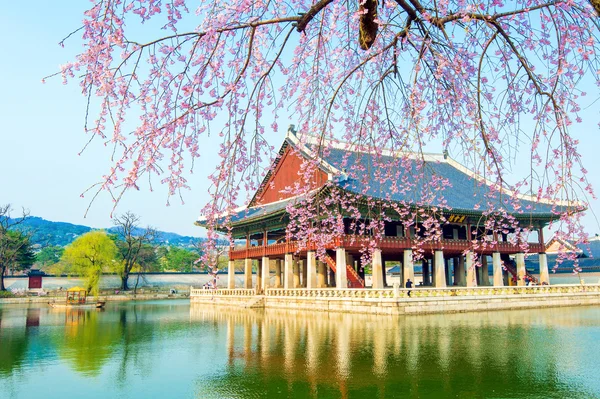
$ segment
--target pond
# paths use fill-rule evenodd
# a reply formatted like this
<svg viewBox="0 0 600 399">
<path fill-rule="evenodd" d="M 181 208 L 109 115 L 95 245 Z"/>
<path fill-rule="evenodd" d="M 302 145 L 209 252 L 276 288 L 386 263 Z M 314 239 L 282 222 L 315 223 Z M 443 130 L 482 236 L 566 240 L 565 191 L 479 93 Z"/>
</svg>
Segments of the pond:
<svg viewBox="0 0 600 399">
<path fill-rule="evenodd" d="M 0 398 L 58 398 L 75 397 L 98 398 L 366 398 L 566 398 L 600 398 L 600 382 L 596 376 L 600 366 L 600 307 L 563 308 L 398 317 L 231 308 L 191 305 L 185 300 L 161 301 L 109 303 L 106 310 L 58 310 L 43 306 L 0 305 Z"/>
</svg>

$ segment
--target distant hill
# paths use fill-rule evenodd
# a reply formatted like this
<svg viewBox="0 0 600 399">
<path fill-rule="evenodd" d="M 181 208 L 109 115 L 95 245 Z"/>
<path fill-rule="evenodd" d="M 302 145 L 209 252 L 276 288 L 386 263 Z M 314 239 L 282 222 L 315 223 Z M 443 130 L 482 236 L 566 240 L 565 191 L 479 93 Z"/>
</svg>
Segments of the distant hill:
<svg viewBox="0 0 600 399">
<path fill-rule="evenodd" d="M 59 246 L 65 246 L 69 244 L 79 236 L 95 229 L 87 226 L 71 224 L 71 223 L 49 221 L 39 217 L 32 216 L 27 218 L 24 223 L 20 226 L 24 231 L 28 231 L 32 233 L 32 244 L 38 244 L 42 246 L 54 245 Z M 187 236 L 182 236 L 174 233 L 158 231 L 158 238 L 154 241 L 158 244 L 185 247 L 189 247 L 195 245 L 199 241 L 203 241 L 207 239 Z M 109 232 L 115 232 L 116 227 L 111 227 L 105 230 Z"/>
</svg>

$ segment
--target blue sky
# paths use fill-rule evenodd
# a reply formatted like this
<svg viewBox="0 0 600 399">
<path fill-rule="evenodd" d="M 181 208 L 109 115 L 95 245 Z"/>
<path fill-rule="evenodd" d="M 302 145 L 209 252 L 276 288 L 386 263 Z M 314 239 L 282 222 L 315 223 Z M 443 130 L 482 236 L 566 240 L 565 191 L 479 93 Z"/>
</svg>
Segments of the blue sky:
<svg viewBox="0 0 600 399">
<path fill-rule="evenodd" d="M 90 203 L 90 195 L 82 199 L 79 195 L 108 171 L 110 151 L 98 143 L 89 147 L 82 155 L 78 155 L 88 139 L 83 131 L 86 102 L 75 81 L 63 86 L 60 78 L 41 83 L 42 78 L 57 71 L 60 65 L 72 59 L 79 49 L 79 40 L 69 41 L 64 49 L 57 43 L 73 30 L 79 27 L 84 11 L 90 3 L 86 1 L 49 1 L 31 0 L 26 6 L 18 2 L 5 2 L 0 10 L 0 34 L 3 56 L 0 65 L 1 92 L 0 105 L 0 204 L 12 203 L 18 213 L 21 206 L 29 209 L 32 214 L 46 219 L 88 225 L 94 227 L 108 227 L 112 225 L 110 214 L 113 204 L 108 195 L 101 195 L 92 205 L 85 219 L 84 215 Z M 131 210 L 142 217 L 142 223 L 151 225 L 161 230 L 196 236 L 204 236 L 204 230 L 192 224 L 208 199 L 206 177 L 214 168 L 216 157 L 210 155 L 199 160 L 189 183 L 193 190 L 184 192 L 185 206 L 176 198 L 171 200 L 171 206 L 166 207 L 167 189 L 157 183 L 153 192 L 146 189 L 128 193 L 117 209 L 117 213 Z M 600 190 L 600 163 L 598 159 L 600 136 L 597 122 L 600 118 L 598 107 L 591 106 L 585 113 L 584 123 L 575 127 L 574 133 L 581 141 L 580 149 L 594 187 Z M 600 226 L 593 212 L 589 211 L 584 221 L 589 234 L 600 233 Z M 282 131 L 280 137 L 273 137 L 271 143 L 277 146 L 286 132 Z M 591 97 L 598 97 L 598 88 L 593 88 L 587 93 Z M 592 201 L 593 209 L 598 209 L 599 201 Z M 280 126 L 288 126 L 282 120 Z"/>
</svg>

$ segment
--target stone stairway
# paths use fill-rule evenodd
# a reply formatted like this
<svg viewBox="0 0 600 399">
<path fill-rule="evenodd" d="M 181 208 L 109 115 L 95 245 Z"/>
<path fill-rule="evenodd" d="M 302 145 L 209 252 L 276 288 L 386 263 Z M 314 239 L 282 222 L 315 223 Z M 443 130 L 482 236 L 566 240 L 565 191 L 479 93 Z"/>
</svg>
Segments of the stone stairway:
<svg viewBox="0 0 600 399">
<path fill-rule="evenodd" d="M 365 288 L 365 282 L 358 274 L 351 265 L 346 265 L 347 272 L 348 288 Z M 336 273 L 336 262 L 328 253 L 325 257 L 325 261 L 330 268 Z"/>
</svg>

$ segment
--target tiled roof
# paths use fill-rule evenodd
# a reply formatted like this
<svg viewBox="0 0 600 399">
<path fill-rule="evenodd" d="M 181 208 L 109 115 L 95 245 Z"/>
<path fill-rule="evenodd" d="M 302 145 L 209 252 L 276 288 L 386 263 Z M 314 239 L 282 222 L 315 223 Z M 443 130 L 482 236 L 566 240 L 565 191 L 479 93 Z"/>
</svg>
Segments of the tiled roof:
<svg viewBox="0 0 600 399">
<path fill-rule="evenodd" d="M 243 220 L 249 222 L 256 219 L 259 219 L 267 215 L 276 213 L 276 212 L 284 210 L 290 201 L 296 200 L 293 198 L 290 199 L 279 201 L 273 203 L 247 208 L 237 210 L 229 214 L 229 221 L 226 216 L 220 216 L 217 220 L 217 225 L 224 225 L 226 222 L 233 223 L 239 222 Z M 206 219 L 198 219 L 197 224 L 201 226 L 206 226 Z"/>
<path fill-rule="evenodd" d="M 488 199 L 484 196 L 490 192 L 490 187 L 486 184 L 467 173 L 454 161 L 445 159 L 441 156 L 427 156 L 421 173 L 417 173 L 420 164 L 423 160 L 414 157 L 400 160 L 391 156 L 361 152 L 355 152 L 337 148 L 330 148 L 324 156 L 325 161 L 340 170 L 349 170 L 349 174 L 357 175 L 357 170 L 364 171 L 363 178 L 358 179 L 350 177 L 344 180 L 340 179 L 336 184 L 348 191 L 372 197 L 407 203 L 422 203 L 422 198 L 432 177 L 447 179 L 450 184 L 439 191 L 433 202 L 427 205 L 438 206 L 443 205 L 441 199 L 445 200 L 447 206 L 455 210 L 467 211 L 472 212 L 477 209 L 486 209 Z M 376 171 L 387 167 L 401 168 L 403 172 L 398 175 L 400 181 L 406 179 L 415 188 L 402 192 L 392 192 L 393 183 L 390 178 L 382 184 L 375 176 Z M 520 200 L 522 214 L 547 215 L 552 214 L 552 205 L 528 200 Z M 504 194 L 501 205 L 498 198 L 494 199 L 497 208 L 505 209 L 510 213 L 518 212 L 511 204 L 508 196 Z M 383 171 L 385 179 L 387 171 Z"/>
<path fill-rule="evenodd" d="M 583 251 L 583 256 L 590 258 L 593 258 L 600 259 L 600 240 L 598 239 L 590 239 L 590 240 L 588 244 L 578 244 L 577 247 Z"/>
</svg>

